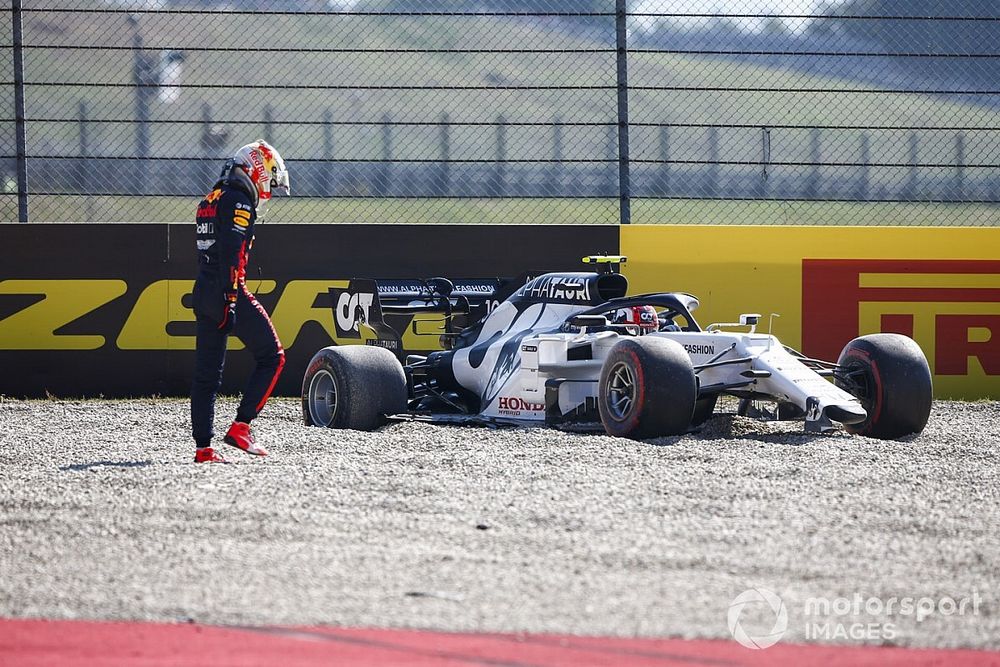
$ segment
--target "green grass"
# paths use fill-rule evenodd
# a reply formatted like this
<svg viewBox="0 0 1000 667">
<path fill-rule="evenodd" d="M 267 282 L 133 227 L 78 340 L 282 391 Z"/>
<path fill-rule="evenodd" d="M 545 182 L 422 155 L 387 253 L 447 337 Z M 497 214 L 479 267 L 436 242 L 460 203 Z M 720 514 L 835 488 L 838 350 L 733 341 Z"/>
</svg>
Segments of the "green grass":
<svg viewBox="0 0 1000 667">
<path fill-rule="evenodd" d="M 267 222 L 466 224 L 547 224 L 616 223 L 618 219 L 618 199 L 409 199 L 405 200 L 357 199 L 297 200 L 293 198 L 274 200 L 265 218 Z M 633 222 L 639 224 L 746 224 L 939 226 L 957 224 L 964 226 L 1000 226 L 1000 207 L 977 205 L 796 202 L 656 200 L 642 199 L 632 202 Z M 29 200 L 32 220 L 169 222 L 193 220 L 194 198 L 147 197 L 143 198 L 101 197 L 54 196 L 34 196 Z"/>
</svg>

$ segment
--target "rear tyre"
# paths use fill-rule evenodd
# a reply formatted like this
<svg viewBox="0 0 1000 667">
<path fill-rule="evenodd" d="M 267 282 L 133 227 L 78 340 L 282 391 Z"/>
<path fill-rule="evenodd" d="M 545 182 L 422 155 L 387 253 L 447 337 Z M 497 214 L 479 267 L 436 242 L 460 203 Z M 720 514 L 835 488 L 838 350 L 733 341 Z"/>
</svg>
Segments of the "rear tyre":
<svg viewBox="0 0 1000 667">
<path fill-rule="evenodd" d="M 308 365 L 302 384 L 302 406 L 304 422 L 310 426 L 362 430 L 372 430 L 386 424 L 386 415 L 405 413 L 407 406 L 407 385 L 402 366 L 390 351 L 376 346 L 354 345 L 327 347 L 316 353 Z"/>
<path fill-rule="evenodd" d="M 926 357 L 914 340 L 900 334 L 873 334 L 853 339 L 843 350 L 838 361 L 840 367 L 835 384 L 858 398 L 868 413 L 866 420 L 856 424 L 845 424 L 844 428 L 849 432 L 881 439 L 893 439 L 922 431 L 928 421 L 932 400 L 932 378 Z"/>
<path fill-rule="evenodd" d="M 697 382 L 689 355 L 678 342 L 649 335 L 641 338 L 624 338 L 613 347 L 603 365 L 599 385 L 598 406 L 602 422 L 608 435 L 638 439 L 683 434 L 690 428 L 697 398 Z"/>
</svg>

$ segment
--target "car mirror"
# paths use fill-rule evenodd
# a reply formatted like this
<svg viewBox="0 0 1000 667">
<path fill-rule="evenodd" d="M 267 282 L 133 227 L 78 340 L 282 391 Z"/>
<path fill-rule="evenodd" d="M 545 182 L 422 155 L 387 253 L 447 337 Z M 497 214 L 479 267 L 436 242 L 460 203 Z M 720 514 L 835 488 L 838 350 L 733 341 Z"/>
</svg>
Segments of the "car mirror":
<svg viewBox="0 0 1000 667">
<path fill-rule="evenodd" d="M 608 326 L 608 319 L 602 315 L 577 315 L 569 319 L 569 324 L 576 327 L 585 328 L 605 327 Z"/>
</svg>

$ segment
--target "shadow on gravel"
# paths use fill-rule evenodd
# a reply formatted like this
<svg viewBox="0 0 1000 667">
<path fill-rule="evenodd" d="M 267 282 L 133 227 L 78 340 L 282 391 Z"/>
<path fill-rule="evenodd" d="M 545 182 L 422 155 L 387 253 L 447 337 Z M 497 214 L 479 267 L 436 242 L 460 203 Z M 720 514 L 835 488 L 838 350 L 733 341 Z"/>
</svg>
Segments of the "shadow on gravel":
<svg viewBox="0 0 1000 667">
<path fill-rule="evenodd" d="M 843 430 L 825 434 L 809 433 L 803 430 L 801 423 L 793 422 L 766 422 L 731 414 L 716 414 L 702 425 L 684 436 L 662 437 L 643 441 L 647 444 L 658 446 L 669 446 L 721 440 L 747 440 L 779 445 L 805 446 L 817 442 L 827 442 L 831 439 L 844 439 L 852 437 Z"/>
<path fill-rule="evenodd" d="M 139 461 L 105 461 L 99 461 L 69 465 L 60 468 L 61 471 L 82 471 L 102 467 L 125 468 L 136 468 L 150 466 L 153 462 L 149 460 Z"/>
</svg>

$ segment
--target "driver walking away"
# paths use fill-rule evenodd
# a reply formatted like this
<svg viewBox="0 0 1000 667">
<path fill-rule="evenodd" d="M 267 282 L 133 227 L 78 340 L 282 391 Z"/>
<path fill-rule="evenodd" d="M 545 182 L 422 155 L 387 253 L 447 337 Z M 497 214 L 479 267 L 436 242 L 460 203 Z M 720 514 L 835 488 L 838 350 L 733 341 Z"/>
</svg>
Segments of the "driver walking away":
<svg viewBox="0 0 1000 667">
<path fill-rule="evenodd" d="M 233 333 L 252 352 L 256 364 L 246 386 L 234 420 L 223 441 L 252 455 L 267 456 L 266 450 L 255 443 L 249 424 L 261 412 L 273 390 L 284 365 L 284 351 L 267 313 L 245 284 L 245 270 L 254 238 L 254 224 L 261 218 L 274 190 L 290 194 L 289 177 L 283 159 L 275 149 L 262 140 L 244 146 L 227 162 L 218 181 L 198 206 L 196 220 L 199 271 L 193 291 L 193 305 L 196 318 L 196 360 L 191 396 L 192 433 L 196 446 L 195 462 L 225 462 L 224 457 L 211 446 L 216 395 L 221 385 L 228 337 Z"/>
</svg>

